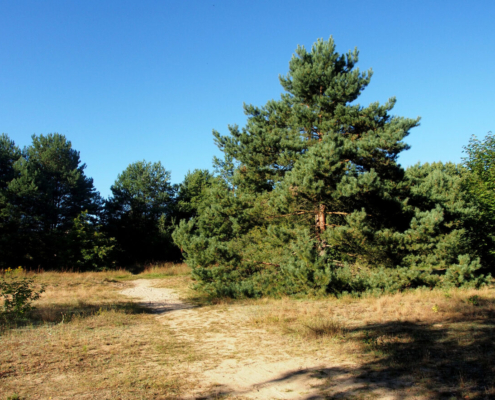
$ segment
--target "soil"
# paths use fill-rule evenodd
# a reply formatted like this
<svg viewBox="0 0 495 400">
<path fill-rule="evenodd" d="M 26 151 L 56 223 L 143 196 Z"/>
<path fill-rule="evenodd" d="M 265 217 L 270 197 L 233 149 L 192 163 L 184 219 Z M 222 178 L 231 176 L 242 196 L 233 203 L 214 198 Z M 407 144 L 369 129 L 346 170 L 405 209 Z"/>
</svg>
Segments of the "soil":
<svg viewBox="0 0 495 400">
<path fill-rule="evenodd" d="M 314 399 L 343 398 L 371 398 L 388 399 L 421 398 L 417 393 L 411 393 L 411 382 L 373 382 L 359 378 L 364 374 L 355 363 L 344 360 L 337 354 L 297 354 L 289 336 L 282 336 L 256 328 L 249 322 L 252 317 L 237 304 L 220 307 L 196 307 L 181 300 L 178 294 L 172 289 L 152 287 L 157 280 L 147 280 L 143 279 L 132 282 L 134 286 L 124 290 L 120 293 L 133 298 L 156 314 L 161 323 L 168 325 L 176 337 L 193 345 L 199 356 L 188 358 L 187 354 L 181 362 L 186 362 L 193 389 L 180 398 L 187 399 L 231 398 L 246 399 Z"/>
</svg>

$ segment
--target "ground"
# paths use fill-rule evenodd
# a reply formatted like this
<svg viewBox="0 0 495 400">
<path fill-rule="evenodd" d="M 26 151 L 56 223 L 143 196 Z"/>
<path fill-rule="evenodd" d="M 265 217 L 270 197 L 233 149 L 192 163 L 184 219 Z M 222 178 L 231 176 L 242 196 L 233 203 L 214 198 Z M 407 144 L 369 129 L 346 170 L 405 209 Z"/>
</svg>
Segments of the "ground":
<svg viewBox="0 0 495 400">
<path fill-rule="evenodd" d="M 422 290 L 376 298 L 270 299 L 236 301 L 209 299 L 192 290 L 186 266 L 169 266 L 134 276 L 125 272 L 76 274 L 41 274 L 36 278 L 47 285 L 47 291 L 37 303 L 31 322 L 2 329 L 0 339 L 0 398 L 59 399 L 77 398 L 88 399 L 199 399 L 203 398 L 256 399 L 284 399 L 377 398 L 381 399 L 494 398 L 495 332 L 495 296 L 492 289 L 436 291 Z"/>
</svg>

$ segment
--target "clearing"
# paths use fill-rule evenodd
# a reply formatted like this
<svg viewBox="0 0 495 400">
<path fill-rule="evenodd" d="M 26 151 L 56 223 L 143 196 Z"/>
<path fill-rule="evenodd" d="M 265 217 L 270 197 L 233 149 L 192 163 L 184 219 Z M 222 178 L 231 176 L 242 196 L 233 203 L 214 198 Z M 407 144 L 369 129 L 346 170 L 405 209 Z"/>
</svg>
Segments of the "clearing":
<svg viewBox="0 0 495 400">
<path fill-rule="evenodd" d="M 338 398 L 421 399 L 458 398 L 481 399 L 495 398 L 495 296 L 493 289 L 437 291 L 421 290 L 376 298 L 270 299 L 237 301 L 227 300 L 210 301 L 189 289 L 191 283 L 186 266 L 163 266 L 135 276 L 122 271 L 80 274 L 44 273 L 36 277 L 49 286 L 39 302 L 31 324 L 1 331 L 0 366 L 0 398 L 59 399 L 77 398 L 88 399 L 216 399 L 325 399 Z"/>
</svg>

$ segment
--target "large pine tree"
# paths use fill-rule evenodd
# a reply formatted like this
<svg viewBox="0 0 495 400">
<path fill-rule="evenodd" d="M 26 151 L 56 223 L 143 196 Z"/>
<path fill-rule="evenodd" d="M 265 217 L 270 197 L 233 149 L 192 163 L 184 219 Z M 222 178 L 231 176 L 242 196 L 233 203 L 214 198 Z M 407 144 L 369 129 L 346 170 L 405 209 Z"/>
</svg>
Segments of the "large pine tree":
<svg viewBox="0 0 495 400">
<path fill-rule="evenodd" d="M 375 275 L 369 273 L 372 268 L 401 266 L 420 269 L 450 265 L 466 247 L 467 240 L 464 230 L 442 224 L 445 214 L 442 206 L 416 195 L 414 206 L 408 205 L 411 197 L 411 185 L 419 185 L 432 176 L 428 171 L 421 176 L 422 182 L 411 182 L 397 161 L 398 155 L 409 147 L 403 140 L 418 123 L 420 118 L 412 119 L 390 115 L 395 102 L 393 98 L 383 105 L 376 103 L 364 107 L 354 102 L 370 82 L 372 71 L 361 72 L 355 66 L 358 60 L 358 50 L 344 54 L 336 53 L 334 41 L 331 37 L 328 41 L 318 40 L 309 51 L 299 45 L 289 64 L 289 73 L 279 79 L 285 92 L 278 101 L 270 101 L 263 107 L 243 106 L 249 121 L 243 129 L 233 126 L 229 127 L 230 135 L 224 136 L 214 131 L 215 140 L 225 156 L 224 160 L 214 160 L 220 177 L 208 192 L 197 218 L 182 222 L 174 236 L 177 243 L 183 248 L 194 275 L 205 289 L 219 294 L 256 296 L 265 293 L 325 292 L 362 289 L 374 285 Z M 434 243 L 420 233 L 437 223 Z M 445 255 L 427 259 L 427 252 L 439 247 L 440 242 Z M 412 279 L 427 280 L 423 272 L 418 272 Z M 415 258 L 413 248 L 426 250 Z"/>
</svg>

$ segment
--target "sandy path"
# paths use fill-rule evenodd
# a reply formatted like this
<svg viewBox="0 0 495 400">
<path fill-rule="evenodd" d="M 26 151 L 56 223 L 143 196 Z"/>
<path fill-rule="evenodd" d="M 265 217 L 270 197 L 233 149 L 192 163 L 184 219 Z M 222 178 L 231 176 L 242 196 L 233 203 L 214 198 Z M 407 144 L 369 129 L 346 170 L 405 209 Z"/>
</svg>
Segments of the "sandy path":
<svg viewBox="0 0 495 400">
<path fill-rule="evenodd" d="M 126 289 L 120 292 L 121 294 L 138 299 L 140 304 L 147 307 L 153 312 L 159 314 L 167 312 L 192 308 L 193 306 L 180 300 L 178 295 L 173 290 L 165 288 L 155 288 L 152 286 L 153 280 L 143 279 L 131 282 L 134 286 Z"/>
<path fill-rule="evenodd" d="M 174 290 L 166 288 L 153 288 L 153 280 L 144 280 L 133 281 L 134 287 L 126 289 L 120 293 L 134 298 L 157 314 L 157 318 L 172 329 L 178 339 L 188 341 L 201 355 L 200 359 L 188 361 L 188 374 L 194 378 L 196 389 L 183 398 L 191 399 L 222 398 L 268 399 L 319 399 L 328 398 L 328 387 L 332 388 L 332 393 L 345 397 L 352 396 L 357 390 L 365 388 L 368 393 L 373 392 L 373 398 L 390 399 L 403 399 L 409 397 L 402 391 L 393 390 L 356 379 L 359 372 L 357 365 L 340 360 L 336 355 L 326 354 L 295 356 L 289 338 L 269 333 L 264 330 L 253 328 L 248 314 L 239 306 L 196 308 L 180 300 Z M 327 396 L 321 395 L 324 388 Z"/>
</svg>

